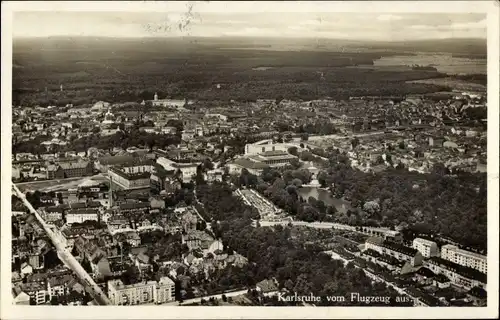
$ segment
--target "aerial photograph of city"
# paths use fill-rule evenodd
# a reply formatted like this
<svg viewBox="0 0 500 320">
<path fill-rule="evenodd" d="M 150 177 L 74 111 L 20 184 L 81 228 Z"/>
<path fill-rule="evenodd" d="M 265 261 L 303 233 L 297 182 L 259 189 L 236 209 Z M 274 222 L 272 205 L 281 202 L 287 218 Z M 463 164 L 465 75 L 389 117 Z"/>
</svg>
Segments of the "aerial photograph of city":
<svg viewBox="0 0 500 320">
<path fill-rule="evenodd" d="M 97 12 L 71 11 L 17 12 L 13 13 L 12 82 L 11 293 L 12 305 L 79 306 L 229 306 L 487 307 L 488 249 L 487 222 L 487 14 L 466 13 L 254 12 L 197 12 L 195 1 L 179 12 Z"/>
</svg>

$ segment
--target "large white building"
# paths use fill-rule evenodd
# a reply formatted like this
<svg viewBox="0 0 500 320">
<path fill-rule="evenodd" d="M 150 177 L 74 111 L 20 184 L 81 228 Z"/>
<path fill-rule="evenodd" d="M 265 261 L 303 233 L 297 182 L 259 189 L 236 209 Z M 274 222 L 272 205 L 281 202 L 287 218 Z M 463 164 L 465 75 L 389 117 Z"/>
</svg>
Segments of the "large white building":
<svg viewBox="0 0 500 320">
<path fill-rule="evenodd" d="M 135 284 L 126 285 L 120 280 L 114 280 L 108 281 L 108 297 L 114 305 L 135 305 L 151 303 L 161 304 L 175 300 L 175 284 L 169 277 L 162 277 L 159 282 L 155 281 L 140 282 Z"/>
<path fill-rule="evenodd" d="M 428 258 L 435 256 L 439 256 L 439 250 L 437 244 L 433 241 L 428 240 L 420 238 L 415 238 L 413 241 L 413 245 L 412 247 L 417 250 L 421 253 L 423 257 Z"/>
<path fill-rule="evenodd" d="M 158 95 L 156 92 L 152 101 L 151 99 L 150 101 L 153 107 L 154 106 L 173 107 L 180 108 L 186 105 L 190 105 L 194 103 L 193 101 L 181 99 L 159 99 Z"/>
<path fill-rule="evenodd" d="M 475 269 L 485 274 L 487 273 L 487 257 L 483 255 L 461 249 L 456 246 L 450 244 L 442 246 L 441 251 L 441 258 L 453 262 L 457 264 Z"/>
<path fill-rule="evenodd" d="M 65 216 L 66 218 L 66 223 L 69 224 L 78 223 L 82 223 L 85 221 L 98 221 L 99 214 L 99 210 L 98 209 L 90 208 L 84 208 L 82 209 L 78 209 L 69 211 Z"/>
<path fill-rule="evenodd" d="M 263 163 L 271 167 L 280 167 L 285 166 L 295 159 L 299 159 L 296 156 L 289 154 L 285 151 L 281 151 L 267 151 L 263 153 L 256 155 L 251 155 L 246 158 L 254 162 L 258 162 Z"/>
<path fill-rule="evenodd" d="M 288 149 L 292 147 L 296 147 L 299 149 L 301 149 L 299 145 L 292 143 L 275 143 L 270 139 L 266 139 L 268 140 L 263 140 L 256 142 L 252 144 L 245 144 L 245 156 L 263 154 L 267 152 L 273 152 L 277 151 L 288 152 Z"/>
<path fill-rule="evenodd" d="M 170 171 L 175 170 L 175 171 L 179 170 L 181 174 L 182 180 L 185 184 L 191 181 L 193 177 L 197 174 L 197 170 L 199 163 L 192 162 L 190 163 L 178 163 L 164 157 L 159 157 L 156 162 L 161 165 L 165 170 Z"/>
<path fill-rule="evenodd" d="M 150 182 L 150 176 L 152 171 L 153 165 L 151 164 L 142 164 L 136 165 L 118 167 L 112 167 L 108 169 L 108 173 L 110 180 L 114 183 L 118 185 L 122 188 L 127 189 L 144 188 L 149 186 Z"/>
</svg>

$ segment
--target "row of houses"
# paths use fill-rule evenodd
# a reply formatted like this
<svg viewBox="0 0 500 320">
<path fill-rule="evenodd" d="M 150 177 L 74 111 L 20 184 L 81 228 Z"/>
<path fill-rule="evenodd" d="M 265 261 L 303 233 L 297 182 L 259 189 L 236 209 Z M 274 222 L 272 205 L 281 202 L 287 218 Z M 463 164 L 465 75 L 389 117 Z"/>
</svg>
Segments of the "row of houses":
<svg viewBox="0 0 500 320">
<path fill-rule="evenodd" d="M 67 296 L 73 291 L 80 293 L 84 293 L 85 289 L 69 271 L 56 271 L 58 272 L 46 273 L 39 273 L 31 275 L 26 282 L 13 283 L 13 287 L 12 292 L 14 300 L 13 303 L 17 305 L 29 305 L 31 299 L 31 303 L 38 305 L 46 304 L 48 302 L 54 297 L 63 296 Z"/>
<path fill-rule="evenodd" d="M 487 279 L 487 275 L 475 269 L 463 266 L 455 263 L 448 260 L 443 259 L 439 257 L 432 257 L 424 262 L 424 266 L 431 270 L 435 273 L 444 275 L 451 280 L 452 283 L 458 286 L 469 290 L 475 287 L 482 288 L 486 290 Z"/>
<path fill-rule="evenodd" d="M 438 287 L 442 287 L 446 283 L 450 282 L 455 285 L 467 289 L 471 289 L 475 287 L 485 288 L 486 284 L 486 273 L 482 272 L 476 268 L 470 267 L 471 263 L 464 260 L 457 260 L 463 262 L 460 264 L 449 260 L 451 250 L 455 254 L 464 254 L 462 256 L 479 258 L 477 254 L 473 254 L 450 245 L 446 245 L 441 248 L 445 258 L 439 257 L 439 251 L 436 243 L 429 240 L 418 238 L 414 239 L 413 248 L 410 248 L 397 243 L 386 240 L 380 237 L 372 237 L 367 239 L 364 246 L 363 255 L 373 261 L 385 267 L 390 270 L 403 274 L 412 272 L 423 266 L 433 272 L 432 277 L 435 275 L 441 275 Z"/>
</svg>

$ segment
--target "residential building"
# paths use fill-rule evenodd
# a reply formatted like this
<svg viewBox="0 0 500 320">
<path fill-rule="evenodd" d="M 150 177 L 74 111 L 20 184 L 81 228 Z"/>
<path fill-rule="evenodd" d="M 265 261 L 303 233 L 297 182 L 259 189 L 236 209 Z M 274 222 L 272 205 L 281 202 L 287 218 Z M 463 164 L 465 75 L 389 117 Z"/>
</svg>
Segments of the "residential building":
<svg viewBox="0 0 500 320">
<path fill-rule="evenodd" d="M 451 282 L 449 278 L 443 274 L 439 274 L 435 276 L 433 280 L 433 285 L 441 289 L 449 287 Z"/>
<path fill-rule="evenodd" d="M 361 232 L 362 232 L 371 236 L 374 236 L 383 238 L 383 239 L 388 241 L 401 243 L 403 238 L 400 232 L 395 230 L 391 230 L 387 228 L 365 227 L 363 227 Z"/>
<path fill-rule="evenodd" d="M 108 297 L 114 305 L 137 305 L 149 303 L 155 303 L 159 304 L 175 300 L 175 285 L 173 281 L 166 277 L 162 277 L 159 282 L 155 281 L 145 281 L 129 285 L 125 285 L 121 280 L 114 280 L 108 281 Z"/>
<path fill-rule="evenodd" d="M 13 304 L 18 305 L 29 305 L 30 303 L 30 296 L 19 287 L 14 287 L 12 291 L 13 295 Z"/>
<path fill-rule="evenodd" d="M 435 273 L 438 274 L 442 274 L 449 278 L 451 282 L 458 286 L 462 287 L 466 289 L 471 289 L 474 287 L 478 287 L 482 288 L 486 290 L 487 275 L 475 269 L 468 267 L 437 257 L 432 257 L 429 259 L 424 261 L 424 265 Z"/>
<path fill-rule="evenodd" d="M 49 295 L 46 289 L 46 285 L 45 282 L 41 281 L 42 282 L 31 282 L 23 283 L 20 285 L 20 289 L 24 292 L 29 295 L 30 299 L 37 305 L 40 305 L 46 303 L 48 299 Z"/>
<path fill-rule="evenodd" d="M 126 202 L 128 203 L 123 203 L 119 205 L 119 211 L 121 215 L 131 216 L 135 215 L 139 215 L 148 211 L 150 207 L 150 203 L 148 202 Z"/>
<path fill-rule="evenodd" d="M 393 242 L 385 240 L 379 237 L 371 237 L 366 240 L 365 245 L 365 250 L 370 249 L 374 250 L 381 254 L 385 254 L 393 257 L 399 260 L 405 261 L 409 261 L 413 267 L 422 265 L 423 257 L 421 253 L 415 249 L 404 246 L 398 243 Z"/>
<path fill-rule="evenodd" d="M 107 223 L 110 233 L 113 233 L 120 230 L 125 230 L 129 229 L 131 230 L 129 221 L 125 216 L 121 215 L 113 215 L 108 219 Z"/>
<path fill-rule="evenodd" d="M 195 175 L 196 175 L 197 171 L 198 164 L 194 163 L 177 163 L 176 166 L 179 169 L 181 173 L 181 178 L 184 183 L 189 183 Z"/>
<path fill-rule="evenodd" d="M 128 165 L 133 164 L 136 159 L 134 156 L 130 155 L 123 155 L 119 156 L 107 156 L 98 158 L 95 164 L 96 169 L 97 169 L 102 172 L 106 173 L 110 167 L 117 166 L 124 166 Z"/>
<path fill-rule="evenodd" d="M 415 238 L 413 242 L 413 248 L 417 250 L 421 253 L 423 257 L 428 258 L 432 257 L 433 256 L 439 256 L 439 250 L 437 245 L 436 242 L 425 239 L 419 238 Z"/>
<path fill-rule="evenodd" d="M 77 177 L 88 176 L 92 175 L 93 169 L 92 162 L 87 161 L 83 161 L 68 161 L 60 162 L 57 164 L 47 165 L 47 179 L 57 179 Z"/>
<path fill-rule="evenodd" d="M 207 182 L 214 182 L 216 181 L 221 182 L 223 179 L 224 171 L 220 169 L 215 169 L 213 170 L 209 170 L 207 173 L 206 178 Z"/>
<path fill-rule="evenodd" d="M 32 270 L 37 270 L 44 269 L 44 256 L 41 254 L 32 254 L 30 255 L 29 256 L 29 265 L 34 269 Z"/>
<path fill-rule="evenodd" d="M 268 296 L 273 296 L 278 294 L 279 290 L 277 284 L 272 280 L 266 279 L 256 284 L 256 291 L 261 292 L 263 295 Z"/>
<path fill-rule="evenodd" d="M 50 224 L 57 221 L 62 220 L 63 216 L 64 208 L 60 206 L 52 206 L 39 210 L 42 216 L 46 222 Z"/>
<path fill-rule="evenodd" d="M 184 129 L 181 135 L 182 140 L 185 141 L 189 141 L 193 139 L 196 135 L 196 131 L 191 129 Z"/>
<path fill-rule="evenodd" d="M 441 251 L 441 258 L 445 259 L 463 266 L 469 267 L 477 270 L 483 273 L 487 274 L 487 257 L 483 255 L 461 249 L 453 245 L 450 244 L 442 246 Z"/>
<path fill-rule="evenodd" d="M 71 275 L 67 274 L 59 277 L 52 277 L 48 278 L 47 283 L 47 290 L 51 299 L 54 296 L 63 296 L 69 293 L 69 289 L 68 284 L 75 278 Z"/>
<path fill-rule="evenodd" d="M 98 221 L 99 219 L 99 210 L 95 208 L 80 208 L 82 209 L 77 209 L 69 210 L 65 216 L 67 225 L 68 224 L 78 223 L 82 223 L 85 221 Z"/>
<path fill-rule="evenodd" d="M 29 264 L 27 262 L 23 262 L 21 265 L 20 272 L 21 270 L 21 276 L 25 276 L 33 273 L 33 267 Z"/>
<path fill-rule="evenodd" d="M 172 280 L 168 277 L 161 277 L 159 281 L 157 286 L 155 299 L 155 303 L 159 304 L 168 302 L 176 300 L 175 299 L 175 284 L 173 280 Z"/>
</svg>

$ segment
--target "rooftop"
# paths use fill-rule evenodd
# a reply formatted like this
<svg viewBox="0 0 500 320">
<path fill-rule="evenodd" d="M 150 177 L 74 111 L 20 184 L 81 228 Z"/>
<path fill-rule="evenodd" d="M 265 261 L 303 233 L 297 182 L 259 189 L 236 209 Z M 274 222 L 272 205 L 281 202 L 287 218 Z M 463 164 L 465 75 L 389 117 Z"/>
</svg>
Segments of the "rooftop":
<svg viewBox="0 0 500 320">
<path fill-rule="evenodd" d="M 415 256 L 418 252 L 418 250 L 404 246 L 398 243 L 388 241 L 384 241 L 383 246 L 388 249 L 404 254 L 410 256 Z"/>
<path fill-rule="evenodd" d="M 76 162 L 63 162 L 59 163 L 59 165 L 62 169 L 66 170 L 73 169 L 83 169 L 87 167 L 90 163 L 91 162 L 83 161 L 80 161 Z"/>
<path fill-rule="evenodd" d="M 118 168 L 110 168 L 109 170 L 114 173 L 128 180 L 134 180 L 145 179 L 149 179 L 152 173 L 148 172 L 128 173 L 127 173 L 123 171 Z"/>
<path fill-rule="evenodd" d="M 127 210 L 142 209 L 146 209 L 150 207 L 150 203 L 146 202 L 130 202 L 128 203 L 124 203 L 119 205 L 119 209 L 122 210 Z"/>
<path fill-rule="evenodd" d="M 468 267 L 463 266 L 447 260 L 437 257 L 431 257 L 428 261 L 429 263 L 440 266 L 453 271 L 464 277 L 482 282 L 483 283 L 487 283 L 487 275 L 475 269 Z"/>
<path fill-rule="evenodd" d="M 112 280 L 108 281 L 108 286 L 109 288 L 113 288 L 116 290 L 118 290 L 130 288 L 137 288 L 141 287 L 148 286 L 156 285 L 158 283 L 155 281 L 145 281 L 127 285 L 125 285 L 121 280 L 117 279 L 116 280 Z"/>
<path fill-rule="evenodd" d="M 136 158 L 130 155 L 124 155 L 120 156 L 110 156 L 100 157 L 98 160 L 99 163 L 103 165 L 116 165 L 135 162 L 134 161 L 135 159 Z"/>
<path fill-rule="evenodd" d="M 79 209 L 74 209 L 68 210 L 67 215 L 88 214 L 96 214 L 96 216 L 99 212 L 98 209 L 92 208 L 81 208 Z"/>
<path fill-rule="evenodd" d="M 234 164 L 244 168 L 251 169 L 256 169 L 256 170 L 268 168 L 269 167 L 267 164 L 250 160 L 245 158 L 240 158 L 235 160 L 234 159 L 233 164 Z"/>
<path fill-rule="evenodd" d="M 267 280 L 262 280 L 262 281 L 256 284 L 256 286 L 260 288 L 262 291 L 263 292 L 268 292 L 277 291 L 278 289 L 278 288 L 272 280 L 271 280 L 265 279 Z"/>
<path fill-rule="evenodd" d="M 415 238 L 414 241 L 415 243 L 415 241 L 429 245 L 436 244 L 435 242 L 427 239 L 419 238 Z"/>
<path fill-rule="evenodd" d="M 483 255 L 473 252 L 461 249 L 454 245 L 448 244 L 447 245 L 443 245 L 441 249 L 442 251 L 448 249 L 446 250 L 451 250 L 463 255 L 466 255 L 480 259 L 486 260 L 487 257 Z"/>
</svg>

